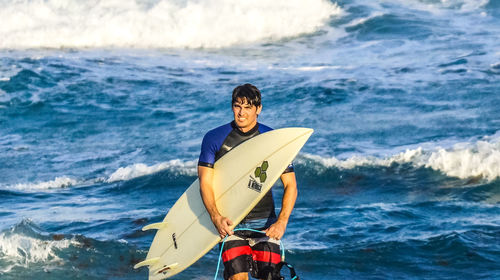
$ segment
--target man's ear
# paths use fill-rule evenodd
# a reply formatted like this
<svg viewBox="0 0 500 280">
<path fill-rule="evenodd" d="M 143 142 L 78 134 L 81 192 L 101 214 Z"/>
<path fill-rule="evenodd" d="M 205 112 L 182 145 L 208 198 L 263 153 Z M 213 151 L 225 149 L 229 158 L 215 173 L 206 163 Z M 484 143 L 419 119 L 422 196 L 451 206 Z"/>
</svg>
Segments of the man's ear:
<svg viewBox="0 0 500 280">
<path fill-rule="evenodd" d="M 262 105 L 258 106 L 257 109 L 256 114 L 259 115 L 260 114 L 262 109 Z"/>
</svg>

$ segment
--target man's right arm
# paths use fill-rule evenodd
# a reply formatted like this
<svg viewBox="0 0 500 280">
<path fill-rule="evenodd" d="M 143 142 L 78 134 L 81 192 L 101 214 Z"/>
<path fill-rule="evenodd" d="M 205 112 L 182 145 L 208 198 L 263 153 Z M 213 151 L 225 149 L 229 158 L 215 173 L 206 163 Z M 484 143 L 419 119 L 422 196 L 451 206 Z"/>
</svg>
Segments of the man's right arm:
<svg viewBox="0 0 500 280">
<path fill-rule="evenodd" d="M 219 212 L 216 205 L 214 193 L 213 188 L 213 179 L 214 169 L 209 167 L 202 166 L 198 166 L 198 174 L 200 185 L 200 191 L 202 199 L 206 209 L 209 214 L 214 225 L 218 231 L 222 239 L 227 235 L 231 235 L 235 233 L 230 229 L 232 221 L 226 217 L 222 216 Z"/>
</svg>

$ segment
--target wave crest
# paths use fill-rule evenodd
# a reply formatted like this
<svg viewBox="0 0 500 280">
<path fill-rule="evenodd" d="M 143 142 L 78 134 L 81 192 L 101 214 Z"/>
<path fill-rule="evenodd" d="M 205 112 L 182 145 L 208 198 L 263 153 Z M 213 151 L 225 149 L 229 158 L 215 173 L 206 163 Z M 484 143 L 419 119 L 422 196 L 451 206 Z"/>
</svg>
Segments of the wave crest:
<svg viewBox="0 0 500 280">
<path fill-rule="evenodd" d="M 438 147 L 425 149 L 421 147 L 414 149 L 407 149 L 406 151 L 384 158 L 380 158 L 373 156 L 355 156 L 345 159 L 338 159 L 334 157 L 322 157 L 317 155 L 303 154 L 304 158 L 313 160 L 326 167 L 335 167 L 343 169 L 351 169 L 360 166 L 389 166 L 393 164 L 411 164 L 417 168 L 421 167 L 434 169 L 442 172 L 448 176 L 464 179 L 474 177 L 481 177 L 490 181 L 497 179 L 500 175 L 500 139 L 486 139 L 471 143 L 459 143 L 450 148 L 446 148 Z"/>
<path fill-rule="evenodd" d="M 152 165 L 148 165 L 141 163 L 133 164 L 125 167 L 121 167 L 116 170 L 108 177 L 101 177 L 88 180 L 71 178 L 66 176 L 57 177 L 54 179 L 49 181 L 32 183 L 21 183 L 2 187 L 2 189 L 9 190 L 28 192 L 46 191 L 71 187 L 88 185 L 105 182 L 106 183 L 112 183 L 120 181 L 127 181 L 136 178 L 153 174 L 161 171 L 168 170 L 174 175 L 197 176 L 196 160 L 188 161 L 183 161 L 179 159 L 172 160 Z"/>
<path fill-rule="evenodd" d="M 30 220 L 26 220 L 11 229 L 0 233 L 0 260 L 2 259 L 10 263 L 14 263 L 17 265 L 27 265 L 31 263 L 37 263 L 56 262 L 62 260 L 57 256 L 57 251 L 69 248 L 71 246 L 80 244 L 78 242 L 72 239 L 65 239 L 56 235 L 51 238 L 43 236 L 38 231 L 36 226 Z M 8 267 L 2 272 L 7 272 L 13 267 Z"/>
<path fill-rule="evenodd" d="M 69 47 L 73 48 L 96 47 L 181 48 L 197 48 L 202 47 L 217 48 L 296 36 L 301 34 L 314 32 L 326 22 L 330 16 L 341 14 L 342 10 L 335 4 L 325 0 L 310 0 L 306 2 L 298 0 L 279 0 L 275 1 L 259 0 L 250 1 L 210 0 L 206 1 L 192 0 L 169 1 L 165 0 L 147 1 L 132 1 L 100 0 L 86 1 L 64 0 L 52 0 L 46 1 L 32 0 L 30 1 L 8 1 L 0 7 L 0 17 L 3 23 L 0 27 L 0 48 L 38 48 L 43 47 L 54 48 Z"/>
<path fill-rule="evenodd" d="M 143 176 L 148 175 L 164 170 L 169 169 L 174 170 L 178 174 L 192 176 L 196 176 L 196 161 L 188 161 L 184 162 L 180 160 L 177 159 L 166 162 L 164 162 L 149 166 L 145 164 L 140 163 L 131 165 L 126 167 L 121 167 L 112 174 L 109 177 L 106 182 L 110 183 L 118 181 L 124 181 Z"/>
<path fill-rule="evenodd" d="M 54 189 L 64 188 L 72 186 L 79 184 L 78 180 L 68 177 L 65 176 L 61 177 L 57 177 L 53 180 L 48 181 L 44 182 L 34 183 L 22 183 L 9 186 L 7 189 L 10 189 L 24 191 L 34 191 Z"/>
</svg>

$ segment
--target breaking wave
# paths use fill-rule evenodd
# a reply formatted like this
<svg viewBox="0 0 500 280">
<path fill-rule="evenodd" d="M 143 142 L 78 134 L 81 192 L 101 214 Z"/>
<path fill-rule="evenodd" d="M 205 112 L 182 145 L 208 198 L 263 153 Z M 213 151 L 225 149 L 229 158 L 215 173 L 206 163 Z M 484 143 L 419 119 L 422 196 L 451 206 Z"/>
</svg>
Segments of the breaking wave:
<svg viewBox="0 0 500 280">
<path fill-rule="evenodd" d="M 39 0 L 17 1 L 2 1 L 0 8 L 0 17 L 3 23 L 0 27 L 0 49 L 31 48 L 89 48 L 111 47 L 154 48 L 217 48 L 286 38 L 314 32 L 323 26 L 332 15 L 339 15 L 343 12 L 337 5 L 325 0 L 312 0 L 308 1 L 290 0 L 267 1 L 263 0 L 248 1 L 210 0 L 187 0 L 169 1 L 165 0 L 139 1 L 94 0 L 90 1 L 60 0 L 43 1 Z"/>
<path fill-rule="evenodd" d="M 302 159 L 310 159 L 315 161 L 326 167 L 335 167 L 343 169 L 351 169 L 360 166 L 389 166 L 393 164 L 411 164 L 417 168 L 423 167 L 440 171 L 451 177 L 457 177 L 463 179 L 473 177 L 481 177 L 490 181 L 497 179 L 500 175 L 500 139 L 490 139 L 489 138 L 472 143 L 459 143 L 450 148 L 435 147 L 435 148 L 425 148 L 420 147 L 413 149 L 409 149 L 394 155 L 383 158 L 372 156 L 353 156 L 346 159 L 338 159 L 334 157 L 322 157 L 317 155 L 307 154 L 303 154 L 303 158 L 298 160 L 299 163 Z"/>
<path fill-rule="evenodd" d="M 109 183 L 119 181 L 124 181 L 139 177 L 148 175 L 164 170 L 170 169 L 177 174 L 192 176 L 196 176 L 196 161 L 188 161 L 184 162 L 177 159 L 166 162 L 164 162 L 149 166 L 145 164 L 140 163 L 131 165 L 126 167 L 122 167 L 117 170 L 109 176 L 109 178 L 105 181 Z"/>
<path fill-rule="evenodd" d="M 131 268 L 134 264 L 144 257 L 142 251 L 122 240 L 106 240 L 102 241 L 81 235 L 52 233 L 46 232 L 31 220 L 26 219 L 21 222 L 0 232 L 0 278 L 15 279 L 24 278 L 28 275 L 31 276 L 27 278 L 46 279 L 49 272 L 54 279 L 74 279 L 80 277 L 84 273 L 88 279 L 110 278 L 116 278 L 117 271 L 113 272 L 115 277 L 103 273 L 99 268 L 104 263 L 116 267 L 122 277 L 118 279 L 125 279 L 127 275 L 138 273 Z M 137 280 L 137 274 L 133 278 Z M 9 277 L 14 274 L 13 278 Z"/>
<path fill-rule="evenodd" d="M 41 235 L 38 231 L 36 226 L 30 220 L 26 220 L 11 229 L 4 231 L 0 234 L 0 259 L 12 264 L 26 266 L 32 263 L 39 263 L 56 262 L 61 260 L 58 255 L 57 252 L 79 244 L 76 240 L 63 238 L 63 236 L 55 235 L 51 237 Z M 13 267 L 11 266 L 4 268 L 3 272 L 7 272 Z"/>
<path fill-rule="evenodd" d="M 20 183 L 3 187 L 1 189 L 27 192 L 52 190 L 100 183 L 112 183 L 120 181 L 127 181 L 136 178 L 153 174 L 159 172 L 167 170 L 172 174 L 175 175 L 196 176 L 197 172 L 196 166 L 197 160 L 187 161 L 183 161 L 178 159 L 168 161 L 150 165 L 139 163 L 133 164 L 128 166 L 119 168 L 107 177 L 102 177 L 89 180 L 80 179 L 76 179 L 66 176 L 57 177 L 52 180 L 42 182 L 30 183 Z"/>
<path fill-rule="evenodd" d="M 312 161 L 326 168 L 333 167 L 344 169 L 352 169 L 362 166 L 382 166 L 386 167 L 396 164 L 410 164 L 416 168 L 429 168 L 443 173 L 450 177 L 456 177 L 461 179 L 474 178 L 482 178 L 489 181 L 493 181 L 500 177 L 500 139 L 493 137 L 470 143 L 459 143 L 449 148 L 433 147 L 408 149 L 399 153 L 385 157 L 358 155 L 343 159 L 332 157 L 325 157 L 313 154 L 301 153 L 294 162 L 308 169 L 315 169 L 313 165 L 309 166 L 307 161 Z M 196 166 L 197 160 L 186 161 L 176 159 L 151 165 L 140 163 L 118 168 L 108 176 L 91 180 L 80 180 L 64 176 L 49 181 L 36 183 L 23 183 L 2 187 L 7 190 L 30 191 L 39 191 L 64 188 L 97 183 L 111 183 L 129 180 L 167 170 L 175 175 L 195 177 L 197 173 Z M 316 169 L 315 173 L 322 173 Z"/>
<path fill-rule="evenodd" d="M 65 188 L 79 184 L 78 180 L 68 177 L 64 176 L 62 177 L 57 177 L 53 180 L 43 182 L 35 183 L 22 183 L 9 186 L 6 189 L 18 190 L 23 191 L 32 191 L 47 190 L 54 189 Z"/>
</svg>

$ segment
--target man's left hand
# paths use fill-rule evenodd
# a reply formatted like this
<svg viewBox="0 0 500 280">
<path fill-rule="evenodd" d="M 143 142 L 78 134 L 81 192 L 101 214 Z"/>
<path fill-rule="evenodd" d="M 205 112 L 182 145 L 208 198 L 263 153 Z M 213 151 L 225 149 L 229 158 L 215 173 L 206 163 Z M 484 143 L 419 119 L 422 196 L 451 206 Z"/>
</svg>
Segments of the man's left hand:
<svg viewBox="0 0 500 280">
<path fill-rule="evenodd" d="M 284 222 L 279 220 L 273 224 L 267 229 L 264 231 L 268 237 L 278 240 L 280 240 L 284 234 L 286 229 L 287 224 Z"/>
</svg>

